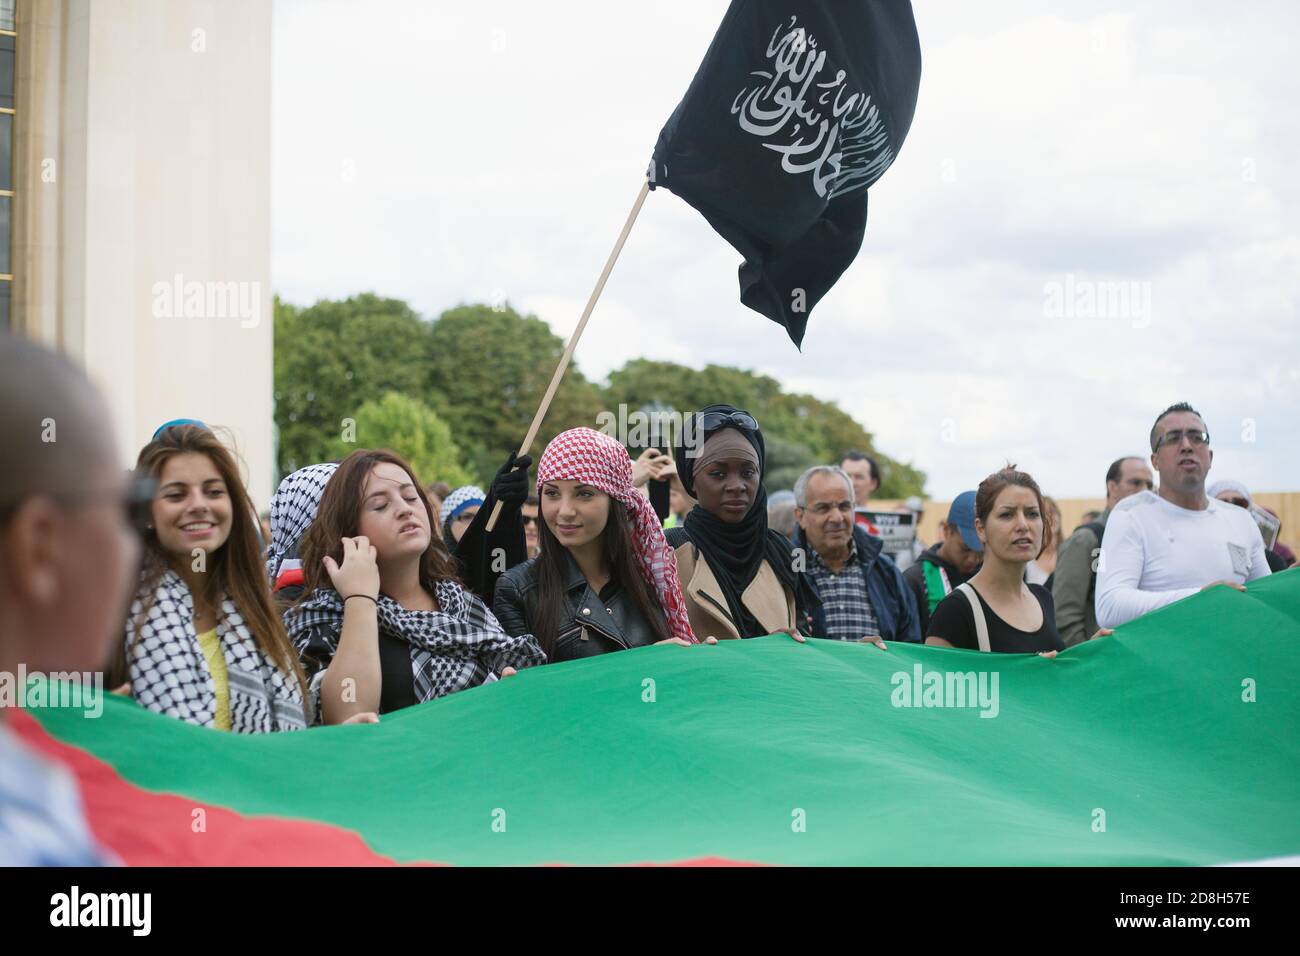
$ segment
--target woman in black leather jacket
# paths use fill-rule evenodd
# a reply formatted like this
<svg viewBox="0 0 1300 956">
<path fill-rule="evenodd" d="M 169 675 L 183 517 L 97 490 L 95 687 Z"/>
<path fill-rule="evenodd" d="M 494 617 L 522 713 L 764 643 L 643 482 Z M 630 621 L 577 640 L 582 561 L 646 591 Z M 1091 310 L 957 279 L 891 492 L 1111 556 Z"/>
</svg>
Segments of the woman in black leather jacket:
<svg viewBox="0 0 1300 956">
<path fill-rule="evenodd" d="M 622 445 L 609 436 L 585 427 L 564 432 L 548 445 L 539 463 L 537 484 L 541 502 L 540 555 L 507 571 L 497 583 L 493 612 L 508 635 L 533 634 L 551 663 L 657 643 L 694 644 L 673 557 L 650 502 L 633 487 L 631 461 Z"/>
</svg>

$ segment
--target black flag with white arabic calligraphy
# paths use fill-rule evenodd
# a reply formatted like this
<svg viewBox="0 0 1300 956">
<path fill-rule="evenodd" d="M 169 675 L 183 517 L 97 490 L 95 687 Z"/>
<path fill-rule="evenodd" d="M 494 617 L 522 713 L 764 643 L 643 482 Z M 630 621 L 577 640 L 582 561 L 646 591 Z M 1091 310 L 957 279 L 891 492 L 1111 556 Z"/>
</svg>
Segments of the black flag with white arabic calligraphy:
<svg viewBox="0 0 1300 956">
<path fill-rule="evenodd" d="M 740 270 L 741 302 L 785 327 L 796 346 L 801 344 L 811 309 L 852 262 L 862 244 L 867 214 L 867 191 L 894 160 L 910 127 L 917 99 L 920 70 L 919 42 L 909 0 L 734 0 L 686 94 L 658 137 L 651 170 L 651 186 L 664 186 L 698 210 L 721 235 L 745 257 Z"/>
</svg>

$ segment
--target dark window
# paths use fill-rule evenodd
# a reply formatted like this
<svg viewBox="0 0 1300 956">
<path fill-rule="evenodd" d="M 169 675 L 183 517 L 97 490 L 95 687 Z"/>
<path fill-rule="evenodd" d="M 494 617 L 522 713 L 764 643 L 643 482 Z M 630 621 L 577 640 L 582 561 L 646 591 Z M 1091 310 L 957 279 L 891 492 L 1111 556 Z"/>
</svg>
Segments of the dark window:
<svg viewBox="0 0 1300 956">
<path fill-rule="evenodd" d="M 12 140 L 13 114 L 0 113 L 0 190 L 12 190 Z"/>
<path fill-rule="evenodd" d="M 10 223 L 12 198 L 8 196 L 0 196 L 0 274 L 11 274 L 10 255 Z"/>
<path fill-rule="evenodd" d="M 0 33 L 0 107 L 7 109 L 13 109 L 13 36 L 6 36 Z"/>
<path fill-rule="evenodd" d="M 14 109 L 14 74 L 15 52 L 15 37 L 6 35 L 0 35 L 0 107 L 8 109 Z"/>
</svg>

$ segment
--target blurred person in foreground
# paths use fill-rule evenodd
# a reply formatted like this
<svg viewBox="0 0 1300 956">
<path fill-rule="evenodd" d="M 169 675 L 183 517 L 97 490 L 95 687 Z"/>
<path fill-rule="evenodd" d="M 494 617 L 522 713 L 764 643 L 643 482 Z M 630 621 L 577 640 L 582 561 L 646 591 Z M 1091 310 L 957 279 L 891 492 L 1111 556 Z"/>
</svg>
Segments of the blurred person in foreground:
<svg viewBox="0 0 1300 956">
<path fill-rule="evenodd" d="M 90 671 L 100 669 L 124 619 L 140 548 L 126 508 L 147 495 L 133 489 L 119 461 L 105 402 L 82 373 L 62 357 L 0 331 L 0 443 L 7 461 L 0 473 L 0 674 L 13 675 L 22 667 L 31 675 Z M 0 707 L 0 866 L 93 866 L 115 861 L 95 843 L 86 822 L 74 775 L 25 744 L 9 727 L 7 707 Z"/>
</svg>

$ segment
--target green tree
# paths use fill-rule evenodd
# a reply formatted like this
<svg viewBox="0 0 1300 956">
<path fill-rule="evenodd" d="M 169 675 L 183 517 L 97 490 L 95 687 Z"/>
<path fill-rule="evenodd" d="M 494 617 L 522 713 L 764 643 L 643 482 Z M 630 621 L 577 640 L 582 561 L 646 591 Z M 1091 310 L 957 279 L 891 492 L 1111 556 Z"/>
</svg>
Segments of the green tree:
<svg viewBox="0 0 1300 956">
<path fill-rule="evenodd" d="M 387 444 L 408 458 L 432 453 L 454 441 L 450 455 L 430 460 L 428 481 L 460 474 L 483 485 L 523 438 L 563 351 L 564 342 L 535 316 L 468 303 L 443 312 L 432 324 L 421 319 L 406 303 L 368 293 L 337 301 L 322 300 L 304 309 L 275 300 L 275 416 L 279 439 L 278 465 L 282 473 L 371 444 Z M 750 410 L 761 422 L 769 450 L 768 489 L 789 487 L 800 471 L 813 464 L 835 462 L 850 447 L 872 452 L 882 469 L 881 497 L 899 497 L 923 492 L 925 473 L 877 451 L 871 433 L 835 404 L 806 395 L 784 393 L 779 380 L 739 368 L 711 365 L 699 370 L 668 362 L 637 359 L 612 373 L 604 389 L 586 379 L 574 362 L 569 366 L 531 450 L 535 459 L 553 435 L 580 424 L 597 428 L 599 412 L 659 406 L 686 412 L 720 401 Z M 347 419 L 356 420 L 358 445 L 349 444 L 342 433 Z M 439 420 L 436 429 L 419 407 Z M 388 394 L 411 400 L 399 406 Z"/>
<path fill-rule="evenodd" d="M 797 478 L 808 467 L 809 463 L 817 460 L 816 456 L 807 445 L 791 441 L 779 434 L 769 434 L 764 425 L 764 437 L 766 449 L 767 469 L 765 484 L 769 492 L 784 489 L 792 489 Z"/>
<path fill-rule="evenodd" d="M 760 421 L 768 451 L 768 489 L 790 488 L 800 472 L 814 464 L 837 463 L 845 450 L 857 448 L 872 453 L 883 472 L 879 497 L 900 497 L 923 492 L 925 473 L 877 451 L 871 433 L 835 404 L 802 394 L 785 394 L 776 379 L 737 368 L 711 365 L 699 370 L 669 362 L 637 359 L 612 372 L 604 394 L 611 410 L 623 402 L 632 410 L 656 401 L 684 413 L 721 401 L 749 410 Z"/>
<path fill-rule="evenodd" d="M 425 485 L 441 479 L 454 487 L 470 483 L 474 480 L 461 464 L 461 453 L 453 439 L 450 427 L 430 408 L 418 400 L 391 390 L 378 399 L 364 402 L 356 413 L 353 432 L 346 422 L 342 433 L 329 447 L 328 458 L 342 458 L 359 448 L 387 448 L 396 451 L 410 463 L 420 481 Z"/>
<path fill-rule="evenodd" d="M 418 399 L 425 398 L 426 370 L 424 365 L 431 328 L 406 303 L 368 293 L 339 301 L 322 300 L 306 309 L 274 301 L 274 378 L 275 416 L 279 439 L 277 462 L 282 474 L 328 458 L 342 432 L 344 418 L 356 418 L 360 407 L 392 390 Z"/>
<path fill-rule="evenodd" d="M 489 477 L 524 438 L 565 346 L 543 321 L 532 315 L 522 316 L 508 306 L 498 310 L 485 305 L 461 305 L 442 313 L 433 325 L 427 346 L 425 387 L 433 408 L 451 425 L 474 473 Z M 562 381 L 531 450 L 535 461 L 550 438 L 566 429 L 580 425 L 595 427 L 598 413 L 605 407 L 602 392 L 572 363 Z"/>
</svg>

